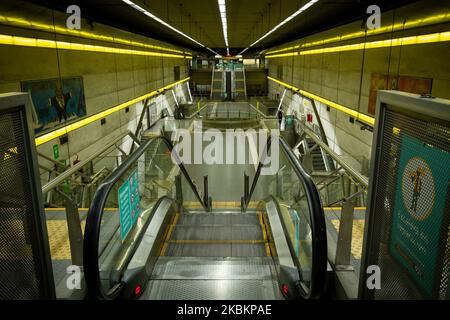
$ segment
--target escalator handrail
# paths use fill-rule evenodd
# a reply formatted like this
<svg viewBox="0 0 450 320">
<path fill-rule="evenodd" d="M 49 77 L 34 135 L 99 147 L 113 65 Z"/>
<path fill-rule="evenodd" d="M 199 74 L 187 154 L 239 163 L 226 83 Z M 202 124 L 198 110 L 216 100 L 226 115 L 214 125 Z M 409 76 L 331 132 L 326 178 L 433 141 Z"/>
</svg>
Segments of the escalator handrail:
<svg viewBox="0 0 450 320">
<path fill-rule="evenodd" d="M 305 298 L 310 299 L 320 298 L 324 293 L 326 281 L 327 259 L 327 246 L 326 225 L 322 202 L 318 191 L 311 177 L 303 167 L 285 140 L 281 137 L 279 137 L 280 144 L 296 174 L 302 182 L 305 189 L 308 202 L 312 237 L 312 264 L 310 289 Z"/>
<path fill-rule="evenodd" d="M 103 213 L 107 198 L 115 183 L 127 172 L 130 167 L 134 165 L 147 149 L 151 145 L 158 139 L 162 140 L 176 159 L 179 164 L 178 166 L 188 182 L 197 199 L 206 211 L 206 206 L 202 200 L 184 165 L 180 160 L 178 154 L 173 152 L 173 145 L 165 136 L 158 136 L 148 140 L 137 149 L 118 167 L 108 176 L 98 188 L 95 193 L 89 209 L 86 221 L 85 230 L 83 254 L 84 266 L 84 273 L 90 298 L 110 300 L 116 298 L 120 293 L 124 286 L 119 282 L 110 289 L 109 292 L 105 292 L 100 280 L 99 261 L 98 251 L 101 223 Z"/>
<path fill-rule="evenodd" d="M 309 292 L 302 292 L 302 296 L 306 299 L 313 299 L 321 297 L 325 290 L 327 263 L 327 249 L 326 226 L 325 218 L 321 199 L 318 191 L 311 177 L 303 167 L 282 136 L 278 136 L 279 144 L 287 157 L 297 176 L 304 186 L 308 203 L 310 218 L 312 238 L 312 261 L 311 280 L 309 288 Z M 261 171 L 264 162 L 260 160 L 252 185 L 248 198 L 246 201 L 244 209 L 246 209 L 249 203 L 257 184 Z M 266 151 L 263 155 L 267 155 L 272 142 L 270 135 L 266 144 Z"/>
</svg>

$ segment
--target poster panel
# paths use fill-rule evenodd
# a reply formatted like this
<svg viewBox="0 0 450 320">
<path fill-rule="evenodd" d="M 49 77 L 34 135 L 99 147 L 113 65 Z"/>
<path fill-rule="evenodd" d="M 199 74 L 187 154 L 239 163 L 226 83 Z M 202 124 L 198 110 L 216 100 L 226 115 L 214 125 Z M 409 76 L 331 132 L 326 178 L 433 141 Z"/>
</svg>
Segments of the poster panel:
<svg viewBox="0 0 450 320">
<path fill-rule="evenodd" d="M 61 78 L 26 81 L 21 82 L 21 88 L 23 92 L 29 92 L 34 106 L 33 116 L 35 124 L 35 134 L 54 128 L 75 119 L 82 117 L 86 115 L 86 107 L 82 77 L 72 77 L 70 78 Z"/>
<path fill-rule="evenodd" d="M 446 233 L 442 226 L 444 222 L 446 199 L 448 194 L 450 171 L 450 154 L 442 150 L 403 133 L 402 139 L 397 186 L 395 197 L 395 205 L 392 218 L 391 237 L 388 249 L 394 258 L 408 273 L 425 294 L 431 298 L 434 294 L 438 280 L 440 259 L 440 248 L 441 238 L 446 237 Z"/>
</svg>

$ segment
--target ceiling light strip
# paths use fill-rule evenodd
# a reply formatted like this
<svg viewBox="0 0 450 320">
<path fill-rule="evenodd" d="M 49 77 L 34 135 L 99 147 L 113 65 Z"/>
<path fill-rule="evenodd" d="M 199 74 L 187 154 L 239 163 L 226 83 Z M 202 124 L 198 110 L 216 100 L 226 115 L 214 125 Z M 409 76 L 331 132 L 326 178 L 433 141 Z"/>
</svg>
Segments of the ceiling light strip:
<svg viewBox="0 0 450 320">
<path fill-rule="evenodd" d="M 309 92 L 300 89 L 288 84 L 269 76 L 267 76 L 268 79 L 283 86 L 308 98 L 313 99 L 333 108 L 339 110 L 360 121 L 370 125 L 374 126 L 375 122 L 375 118 L 372 117 L 359 112 L 355 110 L 326 99 Z"/>
<path fill-rule="evenodd" d="M 30 38 L 7 35 L 0 35 L 0 45 L 7 45 L 32 47 L 67 50 L 84 51 L 105 53 L 122 54 L 163 57 L 192 59 L 192 56 L 175 54 L 157 52 L 111 47 L 84 44 L 80 43 L 75 43 L 42 39 Z"/>
<path fill-rule="evenodd" d="M 241 54 L 248 50 L 248 49 L 267 37 L 268 36 L 281 27 L 300 14 L 308 9 L 320 0 L 311 0 L 299 9 L 292 14 L 286 18 L 281 22 L 257 40 L 254 42 L 248 47 L 239 53 L 240 54 Z"/>
<path fill-rule="evenodd" d="M 224 0 L 218 0 L 218 4 L 222 25 L 224 39 L 227 50 L 227 54 L 229 54 L 228 31 L 227 33 L 227 22 L 226 5 L 226 1 Z"/>
<path fill-rule="evenodd" d="M 118 105 L 96 114 L 92 115 L 80 120 L 63 127 L 59 128 L 55 130 L 35 138 L 35 142 L 36 146 L 38 146 L 64 135 L 70 132 L 78 129 L 91 123 L 99 120 L 111 114 L 130 106 L 139 102 L 157 95 L 162 93 L 165 91 L 189 80 L 189 77 L 182 80 L 178 81 L 149 93 L 133 99 Z"/>
<path fill-rule="evenodd" d="M 264 58 L 268 58 L 266 59 L 300 55 L 309 55 L 326 53 L 330 53 L 370 49 L 401 46 L 425 44 L 450 41 L 450 31 L 446 32 L 429 34 L 400 38 L 360 43 L 348 45 L 338 46 L 323 48 L 279 54 L 269 55 Z"/>
<path fill-rule="evenodd" d="M 423 27 L 432 25 L 442 23 L 450 22 L 450 12 L 440 14 L 428 16 L 403 23 L 397 23 L 376 29 L 345 34 L 343 35 L 315 41 L 280 49 L 269 51 L 266 54 L 268 55 L 281 52 L 286 51 L 307 47 L 322 45 L 330 43 L 359 38 L 367 36 L 379 35 L 380 34 L 406 30 L 419 27 Z"/>
<path fill-rule="evenodd" d="M 56 33 L 96 40 L 117 43 L 127 45 L 147 48 L 166 51 L 179 53 L 183 53 L 190 54 L 190 52 L 186 52 L 181 50 L 144 43 L 131 40 L 98 34 L 90 32 L 62 27 L 51 24 L 47 24 L 28 20 L 22 18 L 6 16 L 0 15 L 0 23 L 16 27 L 27 28 L 35 30 L 39 30 L 49 32 L 56 32 Z"/>
<path fill-rule="evenodd" d="M 125 3 L 135 9 L 139 11 L 150 18 L 156 21 L 170 29 L 186 38 L 200 46 L 209 50 L 215 54 L 217 54 L 215 51 L 207 47 L 201 43 L 184 33 L 166 22 L 138 5 L 137 5 L 133 2 L 129 0 L 121 0 Z"/>
</svg>

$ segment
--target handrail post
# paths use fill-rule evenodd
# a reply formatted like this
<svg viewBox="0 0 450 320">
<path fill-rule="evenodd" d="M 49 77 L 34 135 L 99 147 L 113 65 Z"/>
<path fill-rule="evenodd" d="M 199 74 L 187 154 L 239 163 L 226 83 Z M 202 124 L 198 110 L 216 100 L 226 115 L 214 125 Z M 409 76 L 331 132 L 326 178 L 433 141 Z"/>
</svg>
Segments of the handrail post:
<svg viewBox="0 0 450 320">
<path fill-rule="evenodd" d="M 281 198 L 282 194 L 283 176 L 283 172 L 281 168 L 276 174 L 276 192 L 277 197 Z"/>
<path fill-rule="evenodd" d="M 244 212 L 245 212 L 246 209 L 246 205 L 249 200 L 249 177 L 244 170 L 244 194 L 242 198 L 241 199 L 241 211 Z"/>
<path fill-rule="evenodd" d="M 183 203 L 183 198 L 181 177 L 181 173 L 175 177 L 176 193 L 176 199 L 180 204 L 181 207 Z"/>
<path fill-rule="evenodd" d="M 244 171 L 244 195 L 246 200 L 250 200 L 249 197 L 249 177 Z"/>
<path fill-rule="evenodd" d="M 209 196 L 208 189 L 208 177 L 206 174 L 204 177 L 204 197 L 203 201 L 206 206 L 207 211 L 210 212 L 211 212 L 211 200 Z"/>
<path fill-rule="evenodd" d="M 73 203 L 72 199 L 58 189 L 55 189 L 57 193 L 61 195 L 64 199 L 65 203 L 65 208 L 67 224 L 69 241 L 71 255 L 72 265 L 83 266 L 83 235 L 81 226 L 81 222 L 77 205 Z"/>
<path fill-rule="evenodd" d="M 351 263 L 351 248 L 352 236 L 355 201 L 354 199 L 348 199 L 343 201 L 342 206 L 338 235 L 336 246 L 335 264 L 336 270 L 353 270 Z"/>
</svg>

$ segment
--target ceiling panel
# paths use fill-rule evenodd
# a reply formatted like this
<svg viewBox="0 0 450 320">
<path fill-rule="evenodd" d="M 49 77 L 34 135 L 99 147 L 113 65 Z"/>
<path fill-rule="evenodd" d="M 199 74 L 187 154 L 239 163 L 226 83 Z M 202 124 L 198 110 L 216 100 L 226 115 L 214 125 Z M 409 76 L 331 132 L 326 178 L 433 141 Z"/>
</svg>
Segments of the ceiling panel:
<svg viewBox="0 0 450 320">
<path fill-rule="evenodd" d="M 385 9 L 416 1 L 416 0 L 320 0 L 315 5 L 295 18 L 246 52 L 251 54 L 272 46 L 285 42 L 316 32 L 338 26 L 363 17 L 367 6 L 371 4 L 378 4 Z M 133 0 L 134 2 L 208 47 L 212 48 L 221 54 L 226 54 L 226 50 L 217 0 Z M 297 10 L 310 0 L 226 0 L 230 54 L 237 54 Z M 99 22 L 105 23 L 113 26 L 185 47 L 191 50 L 209 52 L 188 39 L 153 20 L 119 0 L 29 0 L 64 11 L 69 4 L 79 4 L 83 15 Z"/>
</svg>

